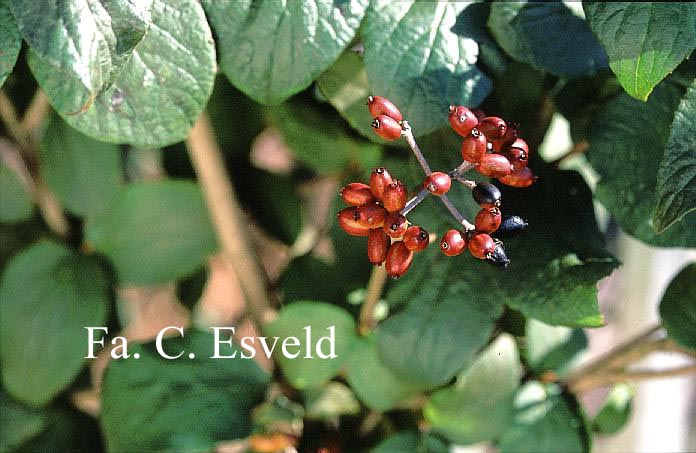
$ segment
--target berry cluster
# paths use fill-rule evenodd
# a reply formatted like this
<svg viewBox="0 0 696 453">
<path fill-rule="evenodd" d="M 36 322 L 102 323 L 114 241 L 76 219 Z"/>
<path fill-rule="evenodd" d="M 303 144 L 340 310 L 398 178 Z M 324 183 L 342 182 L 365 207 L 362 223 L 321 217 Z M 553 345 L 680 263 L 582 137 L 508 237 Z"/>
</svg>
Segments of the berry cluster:
<svg viewBox="0 0 696 453">
<path fill-rule="evenodd" d="M 453 129 L 464 138 L 461 151 L 463 163 L 449 172 L 432 172 L 414 139 L 409 125 L 395 105 L 383 97 L 369 96 L 368 108 L 373 117 L 372 125 L 377 135 L 387 140 L 406 139 L 426 175 L 419 192 L 409 200 L 407 188 L 399 181 L 394 179 L 385 168 L 375 168 L 370 176 L 369 185 L 357 182 L 351 183 L 341 189 L 340 194 L 344 202 L 350 206 L 338 212 L 338 224 L 350 235 L 368 237 L 368 258 L 375 266 L 384 263 L 389 276 L 397 278 L 404 274 L 410 266 L 415 252 L 423 251 L 430 244 L 430 234 L 419 225 L 410 225 L 405 216 L 430 194 L 439 197 L 463 229 L 449 229 L 440 240 L 440 250 L 447 256 L 457 256 L 467 249 L 471 255 L 498 266 L 506 266 L 510 263 L 500 238 L 516 236 L 528 225 L 518 216 L 501 216 L 501 192 L 494 184 L 469 181 L 462 175 L 466 170 L 474 169 L 486 176 L 498 179 L 501 183 L 516 187 L 529 187 L 536 178 L 527 166 L 529 150 L 525 141 L 518 137 L 517 127 L 497 117 L 487 117 L 480 111 L 475 112 L 463 106 L 450 106 L 449 120 Z M 464 218 L 446 196 L 454 179 L 471 189 L 473 198 L 481 208 L 472 225 Z"/>
</svg>

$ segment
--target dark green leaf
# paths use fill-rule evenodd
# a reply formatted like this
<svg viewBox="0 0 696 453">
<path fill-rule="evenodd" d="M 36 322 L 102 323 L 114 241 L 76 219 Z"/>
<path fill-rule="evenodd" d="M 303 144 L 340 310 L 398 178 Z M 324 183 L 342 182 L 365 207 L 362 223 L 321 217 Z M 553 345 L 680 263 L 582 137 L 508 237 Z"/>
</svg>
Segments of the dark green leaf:
<svg viewBox="0 0 696 453">
<path fill-rule="evenodd" d="M 459 375 L 455 384 L 434 393 L 424 408 L 425 417 L 435 431 L 439 432 L 454 443 L 464 445 L 496 439 L 505 431 L 511 422 L 513 413 L 513 401 L 522 373 L 515 341 L 510 335 L 503 334 L 477 356 L 472 365 Z"/>
<path fill-rule="evenodd" d="M 163 181 L 132 184 L 125 187 L 118 196 L 111 210 L 87 223 L 85 233 L 86 239 L 96 250 L 105 254 L 114 263 L 121 284 L 150 284 L 174 280 L 192 272 L 216 249 L 216 241 L 200 190 L 196 184 L 182 181 Z"/>
<path fill-rule="evenodd" d="M 630 417 L 632 409 L 632 402 L 634 393 L 633 387 L 626 383 L 622 383 L 614 386 L 604 402 L 602 407 L 596 416 L 593 421 L 593 429 L 603 434 L 613 434 L 622 429 Z"/>
<path fill-rule="evenodd" d="M 20 222 L 27 219 L 31 216 L 33 208 L 30 197 L 17 174 L 0 161 L 0 221 L 8 223 Z"/>
<path fill-rule="evenodd" d="M 7 3 L 8 0 L 0 0 L 0 88 L 3 85 L 6 78 L 12 71 L 14 67 L 21 48 L 21 37 L 15 20 Z"/>
<path fill-rule="evenodd" d="M 0 286 L 0 353 L 3 382 L 7 390 L 15 397 L 30 404 L 39 405 L 47 403 L 75 378 L 82 367 L 87 350 L 85 326 L 101 326 L 106 321 L 109 301 L 108 278 L 99 262 L 93 258 L 82 256 L 59 244 L 48 242 L 40 242 L 13 258 L 5 269 Z"/>
<path fill-rule="evenodd" d="M 687 2 L 582 2 L 589 23 L 593 31 L 606 50 L 611 68 L 628 94 L 637 99 L 645 101 L 658 83 L 675 69 L 696 47 L 696 4 Z"/>
<path fill-rule="evenodd" d="M 238 0 L 204 0 L 204 6 L 217 36 L 217 43 L 221 52 L 220 61 L 222 69 L 233 84 L 256 101 L 267 104 L 277 104 L 308 87 L 315 78 L 335 61 L 354 36 L 365 13 L 368 0 L 336 0 L 317 2 L 310 0 L 303 0 L 291 2 Z"/>
<path fill-rule="evenodd" d="M 29 53 L 29 63 L 35 76 L 53 104 L 66 122 L 83 133 L 100 140 L 117 143 L 127 143 L 143 148 L 163 146 L 183 140 L 203 109 L 212 91 L 216 69 L 214 42 L 202 8 L 197 1 L 187 0 L 170 4 L 161 0 L 153 0 L 151 19 L 147 34 L 135 49 L 112 85 L 104 92 L 82 113 L 71 115 L 59 106 L 76 98 L 76 84 L 68 83 L 60 70 L 52 62 L 33 51 Z"/>
<path fill-rule="evenodd" d="M 0 389 L 0 425 L 0 452 L 4 453 L 13 451 L 28 440 L 42 431 L 46 426 L 46 418 L 44 413 L 26 406 L 11 398 L 4 389 Z"/>
<path fill-rule="evenodd" d="M 428 433 L 422 434 L 416 431 L 401 431 L 388 437 L 381 442 L 374 448 L 369 451 L 373 453 L 449 453 L 450 447 L 441 439 Z"/>
<path fill-rule="evenodd" d="M 489 29 L 501 47 L 515 59 L 526 63 L 560 77 L 577 77 L 594 73 L 607 66 L 607 56 L 582 16 L 578 17 L 568 6 L 560 2 L 496 2 L 491 4 L 491 12 L 488 22 Z"/>
<path fill-rule="evenodd" d="M 74 213 L 83 217 L 103 213 L 108 209 L 117 195 L 122 183 L 120 150 L 118 146 L 94 140 L 80 133 L 63 122 L 58 116 L 54 115 L 50 120 L 44 133 L 40 148 L 41 167 L 46 180 L 65 207 Z"/>
<path fill-rule="evenodd" d="M 690 264 L 681 271 L 672 281 L 666 291 L 659 306 L 659 310 L 663 325 L 672 339 L 683 346 L 696 350 L 696 305 L 694 301 L 696 297 L 696 264 Z"/>
<path fill-rule="evenodd" d="M 657 175 L 655 205 L 653 213 L 653 223 L 656 231 L 660 233 L 688 213 L 696 209 L 696 81 L 691 84 L 676 110 L 662 160 Z"/>
<path fill-rule="evenodd" d="M 541 374 L 547 371 L 552 371 L 559 376 L 563 376 L 579 362 L 588 345 L 585 333 L 580 329 L 572 329 L 561 326 L 551 326 L 530 318 L 526 325 L 526 329 L 524 355 L 528 366 L 537 374 Z"/>
<path fill-rule="evenodd" d="M 285 270 L 280 280 L 284 301 L 288 303 L 299 300 L 309 300 L 313 298 L 329 302 L 339 303 L 344 301 L 346 292 L 342 278 L 338 269 L 322 260 L 311 255 L 306 255 L 292 260 Z"/>
<path fill-rule="evenodd" d="M 218 441 L 236 439 L 248 435 L 251 429 L 250 410 L 263 396 L 269 377 L 252 359 L 240 359 L 241 348 L 224 343 L 219 344 L 220 356 L 238 355 L 235 359 L 214 359 L 214 337 L 206 333 L 188 330 L 183 338 L 177 336 L 163 341 L 162 349 L 170 355 L 184 354 L 180 359 L 168 360 L 159 354 L 154 342 L 129 346 L 130 358 L 114 360 L 109 364 L 103 382 L 101 419 L 109 451 L 191 451 L 208 450 Z M 138 359 L 133 358 L 135 353 L 140 354 Z M 188 358 L 190 353 L 196 356 L 192 359 Z"/>
<path fill-rule="evenodd" d="M 474 39 L 458 35 L 453 29 L 458 16 L 469 4 L 458 2 L 426 2 L 377 0 L 372 2 L 363 26 L 364 60 L 372 94 L 386 97 L 396 104 L 412 125 L 415 134 L 423 135 L 447 124 L 448 106 L 454 104 L 477 106 L 491 91 L 491 81 L 475 66 L 480 48 Z"/>
</svg>

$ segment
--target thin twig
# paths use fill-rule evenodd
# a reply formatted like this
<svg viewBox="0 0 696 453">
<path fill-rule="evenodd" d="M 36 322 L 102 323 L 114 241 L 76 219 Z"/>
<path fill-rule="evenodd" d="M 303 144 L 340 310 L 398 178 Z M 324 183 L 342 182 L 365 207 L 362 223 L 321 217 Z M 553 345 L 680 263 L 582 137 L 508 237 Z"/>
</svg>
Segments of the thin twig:
<svg viewBox="0 0 696 453">
<path fill-rule="evenodd" d="M 21 121 L 20 126 L 23 130 L 28 131 L 31 135 L 39 129 L 50 107 L 46 94 L 41 90 L 37 90 Z"/>
<path fill-rule="evenodd" d="M 600 387 L 616 383 L 628 381 L 637 381 L 661 378 L 674 377 L 696 373 L 696 364 L 664 370 L 643 370 L 593 375 L 570 386 L 569 390 L 575 393 L 585 392 Z"/>
<path fill-rule="evenodd" d="M 429 176 L 432 172 L 430 167 L 428 163 L 416 142 L 412 132 L 412 129 L 407 121 L 402 121 L 402 135 L 406 140 L 418 162 L 426 175 Z"/>
<path fill-rule="evenodd" d="M 455 218 L 467 231 L 474 230 L 475 226 L 466 220 L 463 216 L 452 203 L 446 195 L 443 195 L 439 197 L 443 203 L 449 211 Z"/>
<path fill-rule="evenodd" d="M 405 216 L 426 198 L 431 192 L 425 188 L 424 188 L 419 191 L 417 195 L 412 198 L 408 201 L 403 209 L 399 213 Z"/>
<path fill-rule="evenodd" d="M 364 335 L 371 331 L 376 326 L 375 313 L 375 309 L 381 298 L 388 276 L 384 266 L 374 266 L 371 273 L 366 292 L 366 296 L 359 315 L 359 333 Z"/>
</svg>

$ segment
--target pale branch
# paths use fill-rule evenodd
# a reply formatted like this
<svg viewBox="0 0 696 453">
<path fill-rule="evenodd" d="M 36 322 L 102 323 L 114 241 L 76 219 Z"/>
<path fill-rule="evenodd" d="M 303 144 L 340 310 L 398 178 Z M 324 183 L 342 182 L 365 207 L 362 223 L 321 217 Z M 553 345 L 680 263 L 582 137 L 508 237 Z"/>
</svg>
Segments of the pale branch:
<svg viewBox="0 0 696 453">
<path fill-rule="evenodd" d="M 696 364 L 680 367 L 662 370 L 640 370 L 591 375 L 580 381 L 568 386 L 569 390 L 575 393 L 581 393 L 601 387 L 622 382 L 631 381 L 638 381 L 663 378 L 676 377 L 691 374 L 696 374 Z"/>
<path fill-rule="evenodd" d="M 375 309 L 381 298 L 382 293 L 386 284 L 388 277 L 385 266 L 382 265 L 373 267 L 367 287 L 365 300 L 361 307 L 359 318 L 359 333 L 366 334 L 376 327 L 375 313 Z"/>
</svg>

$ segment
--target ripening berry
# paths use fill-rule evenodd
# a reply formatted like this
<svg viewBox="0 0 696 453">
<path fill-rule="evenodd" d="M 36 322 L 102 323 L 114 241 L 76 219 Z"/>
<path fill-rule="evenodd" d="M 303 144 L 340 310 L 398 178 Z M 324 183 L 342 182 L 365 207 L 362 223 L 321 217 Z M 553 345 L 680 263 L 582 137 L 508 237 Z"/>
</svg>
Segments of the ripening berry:
<svg viewBox="0 0 696 453">
<path fill-rule="evenodd" d="M 379 167 L 374 169 L 371 174 L 369 184 L 373 194 L 380 202 L 383 198 L 384 189 L 393 182 L 393 180 L 389 172 L 383 167 Z"/>
<path fill-rule="evenodd" d="M 490 142 L 492 145 L 492 150 L 495 152 L 499 152 L 503 149 L 513 144 L 517 138 L 519 133 L 518 129 L 515 126 L 508 124 L 507 129 L 504 135 L 499 139 Z"/>
<path fill-rule="evenodd" d="M 363 205 L 356 208 L 355 217 L 357 221 L 361 226 L 372 229 L 373 228 L 381 228 L 387 215 L 387 211 L 380 205 L 373 203 L 369 203 L 364 205 Z"/>
<path fill-rule="evenodd" d="M 494 178 L 501 178 L 508 175 L 512 172 L 512 166 L 509 160 L 502 155 L 493 153 L 484 155 L 476 169 L 480 173 L 486 176 Z"/>
<path fill-rule="evenodd" d="M 434 195 L 440 196 L 446 193 L 450 190 L 451 184 L 451 179 L 449 175 L 445 173 L 441 172 L 434 172 L 425 178 L 422 186 Z"/>
<path fill-rule="evenodd" d="M 485 258 L 487 262 L 493 265 L 501 267 L 506 267 L 509 265 L 510 261 L 507 256 L 502 242 L 494 239 L 495 247 L 493 251 L 489 254 Z"/>
<path fill-rule="evenodd" d="M 491 237 L 487 234 L 483 233 L 479 233 L 473 235 L 468 242 L 468 248 L 470 253 L 475 257 L 481 259 L 486 259 L 487 255 L 492 254 L 495 249 L 495 243 Z"/>
<path fill-rule="evenodd" d="M 502 218 L 500 209 L 496 206 L 491 208 L 482 208 L 477 214 L 474 221 L 477 232 L 487 233 L 491 233 L 497 230 L 501 224 Z"/>
<path fill-rule="evenodd" d="M 386 259 L 391 240 L 381 228 L 377 228 L 369 230 L 367 245 L 368 257 L 371 263 L 375 265 L 381 265 Z"/>
<path fill-rule="evenodd" d="M 499 181 L 507 185 L 514 187 L 520 188 L 524 188 L 530 186 L 537 178 L 529 167 L 524 167 L 519 170 L 504 177 L 499 177 Z"/>
<path fill-rule="evenodd" d="M 407 248 L 412 251 L 416 252 L 424 250 L 429 244 L 429 235 L 426 230 L 419 226 L 410 226 L 407 230 L 403 237 L 403 241 Z"/>
<path fill-rule="evenodd" d="M 348 234 L 354 236 L 367 236 L 369 233 L 369 229 L 359 224 L 356 218 L 357 214 L 357 207 L 349 207 L 342 210 L 337 213 L 337 220 L 340 227 Z"/>
<path fill-rule="evenodd" d="M 474 113 L 466 107 L 462 106 L 455 106 L 450 106 L 449 121 L 452 129 L 460 135 L 464 137 L 468 136 L 473 128 L 477 126 L 478 121 Z"/>
<path fill-rule="evenodd" d="M 440 242 L 440 248 L 443 254 L 447 256 L 457 256 L 463 252 L 467 245 L 466 235 L 461 231 L 454 229 L 449 229 L 443 236 Z"/>
<path fill-rule="evenodd" d="M 365 184 L 355 182 L 347 185 L 341 189 L 339 193 L 344 202 L 353 206 L 358 206 L 375 201 L 375 198 L 369 186 Z"/>
<path fill-rule="evenodd" d="M 490 141 L 498 140 L 504 136 L 507 130 L 507 126 L 504 120 L 498 117 L 486 117 L 480 121 L 477 127 L 486 137 Z"/>
<path fill-rule="evenodd" d="M 377 135 L 387 140 L 393 141 L 401 137 L 402 128 L 399 122 L 388 116 L 384 115 L 378 115 L 371 123 L 373 129 Z"/>
<path fill-rule="evenodd" d="M 527 166 L 528 162 L 528 153 L 523 148 L 513 147 L 509 147 L 500 152 L 510 161 L 513 171 L 514 172 L 518 171 Z"/>
<path fill-rule="evenodd" d="M 368 108 L 373 117 L 376 117 L 382 115 L 388 116 L 398 122 L 403 120 L 403 116 L 397 107 L 392 102 L 385 98 L 380 96 L 368 96 L 368 103 L 367 101 Z"/>
<path fill-rule="evenodd" d="M 486 153 L 487 149 L 487 139 L 478 129 L 474 128 L 468 136 L 464 138 L 462 145 L 461 152 L 462 158 L 466 161 L 472 163 L 478 163 Z"/>
<path fill-rule="evenodd" d="M 495 233 L 495 237 L 501 237 L 505 238 L 518 236 L 528 225 L 527 221 L 520 217 L 515 215 L 503 217 L 500 225 L 498 229 Z"/>
<path fill-rule="evenodd" d="M 413 252 L 408 249 L 402 241 L 398 241 L 390 245 L 390 247 L 386 258 L 385 269 L 388 275 L 393 278 L 396 279 L 403 275 L 407 271 L 411 264 L 413 257 Z"/>
<path fill-rule="evenodd" d="M 472 196 L 476 203 L 483 207 L 493 207 L 500 206 L 501 192 L 496 186 L 490 183 L 482 182 L 484 183 L 478 183 L 472 190 Z"/>
<path fill-rule="evenodd" d="M 396 211 L 392 213 L 388 214 L 384 221 L 383 229 L 386 234 L 393 238 L 399 238 L 403 236 L 406 232 L 408 228 L 408 222 L 405 216 Z"/>
<path fill-rule="evenodd" d="M 408 195 L 407 190 L 403 184 L 399 181 L 395 180 L 384 189 L 382 200 L 383 204 L 387 211 L 392 212 L 399 211 L 404 208 L 408 200 Z"/>
</svg>

